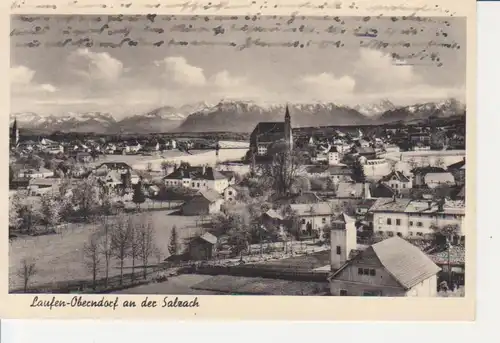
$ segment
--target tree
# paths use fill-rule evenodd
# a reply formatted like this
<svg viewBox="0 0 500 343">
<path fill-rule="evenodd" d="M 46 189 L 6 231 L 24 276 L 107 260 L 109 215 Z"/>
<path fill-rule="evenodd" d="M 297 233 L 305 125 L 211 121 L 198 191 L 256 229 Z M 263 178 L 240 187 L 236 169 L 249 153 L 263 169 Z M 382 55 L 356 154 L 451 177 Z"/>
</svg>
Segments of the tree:
<svg viewBox="0 0 500 343">
<path fill-rule="evenodd" d="M 131 278 L 133 282 L 135 278 L 135 268 L 136 268 L 135 264 L 139 256 L 139 231 L 140 225 L 133 223 L 130 219 L 128 225 L 130 225 L 129 229 L 130 231 L 130 242 L 128 255 L 132 260 L 132 269 Z"/>
<path fill-rule="evenodd" d="M 241 258 L 243 257 L 243 252 L 248 249 L 251 237 L 249 232 L 244 228 L 240 227 L 236 227 L 229 230 L 228 235 L 228 239 L 227 243 L 231 246 L 232 252 L 236 254 L 240 254 Z"/>
<path fill-rule="evenodd" d="M 130 252 L 130 248 L 132 243 L 133 231 L 133 224 L 130 217 L 126 220 L 122 214 L 116 218 L 115 226 L 112 232 L 111 241 L 112 252 L 114 257 L 119 260 L 120 272 L 120 285 L 124 284 L 123 283 L 123 276 L 124 262 Z"/>
<path fill-rule="evenodd" d="M 140 205 L 145 202 L 146 199 L 145 196 L 142 185 L 142 182 L 138 182 L 134 188 L 134 192 L 133 195 L 132 200 L 136 205 L 138 210 L 140 209 Z"/>
<path fill-rule="evenodd" d="M 154 253 L 156 249 L 154 242 L 155 238 L 153 225 L 148 221 L 145 225 L 144 223 L 139 227 L 138 236 L 138 257 L 140 258 L 143 265 L 143 278 L 146 279 L 147 275 L 147 271 L 149 259 Z"/>
<path fill-rule="evenodd" d="M 79 215 L 83 219 L 88 222 L 92 218 L 99 203 L 98 189 L 98 185 L 96 180 L 92 178 L 88 178 L 78 183 L 77 186 L 72 189 L 73 197 L 72 196 L 73 203 L 77 206 Z"/>
<path fill-rule="evenodd" d="M 104 259 L 105 285 L 106 289 L 108 287 L 109 275 L 109 271 L 111 259 L 113 255 L 112 239 L 113 233 L 114 228 L 113 223 L 109 222 L 107 218 L 103 215 L 103 225 L 101 231 L 98 233 L 99 237 L 99 250 L 102 255 Z"/>
<path fill-rule="evenodd" d="M 32 233 L 38 223 L 40 218 L 38 213 L 31 204 L 22 204 L 18 209 L 18 226 L 21 231 L 28 233 Z"/>
<path fill-rule="evenodd" d="M 53 196 L 48 194 L 44 194 L 41 199 L 41 211 L 40 209 L 41 217 L 41 222 L 45 225 L 47 230 L 51 226 L 57 225 L 61 220 L 60 209 L 60 205 Z"/>
<path fill-rule="evenodd" d="M 262 175 L 270 179 L 272 188 L 277 196 L 287 196 L 291 194 L 293 185 L 301 170 L 304 160 L 302 154 L 298 151 L 291 151 L 285 146 L 277 146 L 269 151 L 273 157 L 271 163 L 262 166 Z"/>
<path fill-rule="evenodd" d="M 352 176 L 353 180 L 359 183 L 364 183 L 366 180 L 366 178 L 363 166 L 359 160 L 355 160 L 352 165 Z"/>
<path fill-rule="evenodd" d="M 21 266 L 17 273 L 18 276 L 23 279 L 24 293 L 26 293 L 27 292 L 30 279 L 37 273 L 36 264 L 34 260 L 32 259 L 23 259 L 22 262 Z"/>
<path fill-rule="evenodd" d="M 101 260 L 100 247 L 97 235 L 93 234 L 89 239 L 87 243 L 84 244 L 83 251 L 83 261 L 86 267 L 92 274 L 92 286 L 94 290 L 96 290 L 97 282 L 97 277 L 101 267 Z"/>
<path fill-rule="evenodd" d="M 445 163 L 443 158 L 441 157 L 437 157 L 434 163 L 434 165 L 437 167 L 443 168 L 445 167 Z"/>
<path fill-rule="evenodd" d="M 412 170 L 418 167 L 418 163 L 414 158 L 410 158 L 407 162 L 410 167 Z"/>
<path fill-rule="evenodd" d="M 164 160 L 164 161 L 161 162 L 161 168 L 164 174 L 165 175 L 166 175 L 168 170 L 175 165 L 172 162 Z"/>
<path fill-rule="evenodd" d="M 170 255 L 175 255 L 177 254 L 179 249 L 177 229 L 175 225 L 174 225 L 171 230 L 170 240 L 168 248 Z"/>
</svg>

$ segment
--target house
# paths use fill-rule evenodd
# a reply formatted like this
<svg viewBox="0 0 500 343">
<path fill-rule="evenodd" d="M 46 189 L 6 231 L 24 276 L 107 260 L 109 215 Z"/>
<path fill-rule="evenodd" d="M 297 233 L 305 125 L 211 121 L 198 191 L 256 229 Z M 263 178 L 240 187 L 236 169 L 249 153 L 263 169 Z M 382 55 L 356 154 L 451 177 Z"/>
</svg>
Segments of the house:
<svg viewBox="0 0 500 343">
<path fill-rule="evenodd" d="M 197 261 L 204 260 L 210 260 L 215 254 L 217 243 L 217 237 L 207 232 L 199 236 L 194 237 L 188 242 L 187 247 L 187 255 L 189 256 L 189 260 Z"/>
<path fill-rule="evenodd" d="M 447 169 L 454 176 L 455 182 L 458 185 L 465 185 L 466 173 L 465 157 L 464 156 L 463 160 L 448 166 Z"/>
<path fill-rule="evenodd" d="M 323 227 L 331 222 L 332 216 L 334 216 L 332 204 L 328 202 L 318 202 L 320 203 L 308 204 L 291 204 L 290 206 L 292 210 L 296 212 L 298 219 L 298 223 L 299 235 L 307 237 L 314 237 L 318 238 L 323 236 Z"/>
<path fill-rule="evenodd" d="M 433 188 L 444 185 L 449 186 L 455 185 L 455 179 L 453 175 L 449 172 L 432 173 L 431 171 L 431 173 L 427 173 L 424 178 L 424 181 L 427 186 L 432 189 Z"/>
<path fill-rule="evenodd" d="M 17 177 L 22 178 L 49 178 L 54 177 L 54 172 L 45 168 L 41 167 L 42 168 L 34 169 L 21 169 L 18 173 Z"/>
<path fill-rule="evenodd" d="M 198 215 L 204 215 L 216 213 L 220 212 L 221 207 L 224 201 L 221 195 L 217 192 L 213 190 L 209 189 L 203 189 L 189 200 L 184 203 L 181 209 L 183 215 L 193 216 Z"/>
<path fill-rule="evenodd" d="M 332 273 L 328 278 L 330 285 L 330 294 L 336 296 L 378 296 L 401 297 L 434 297 L 437 293 L 437 275 L 441 269 L 426 255 L 417 247 L 398 237 L 393 237 L 372 245 L 366 249 L 358 253 L 350 259 L 340 268 Z"/>
<path fill-rule="evenodd" d="M 84 163 L 88 163 L 92 161 L 93 159 L 93 158 L 89 152 L 81 151 L 83 152 L 78 151 L 74 154 L 73 155 L 77 161 Z"/>
<path fill-rule="evenodd" d="M 371 198 L 370 188 L 368 183 L 341 182 L 337 186 L 336 194 L 336 198 L 343 199 L 358 199 Z"/>
<path fill-rule="evenodd" d="M 262 229 L 266 232 L 278 232 L 279 237 L 284 235 L 284 219 L 282 215 L 278 213 L 273 209 L 269 209 L 267 212 L 263 213 L 261 219 L 262 225 Z"/>
<path fill-rule="evenodd" d="M 259 122 L 251 133 L 250 140 L 250 150 L 254 152 L 257 156 L 266 156 L 269 146 L 273 143 L 280 141 L 285 141 L 290 147 L 293 146 L 293 136 L 291 123 L 291 119 L 288 107 L 286 105 L 285 114 L 285 120 L 282 122 Z"/>
<path fill-rule="evenodd" d="M 49 194 L 56 193 L 58 190 L 60 179 L 50 179 L 41 178 L 37 179 L 31 179 L 27 187 L 28 193 L 31 196 L 40 196 L 44 194 Z"/>
<path fill-rule="evenodd" d="M 332 271 L 337 270 L 343 266 L 347 261 L 352 251 L 356 249 L 357 245 L 357 232 L 354 219 L 344 213 L 342 213 L 331 220 L 330 241 L 331 250 L 330 259 L 330 270 Z"/>
<path fill-rule="evenodd" d="M 60 154 L 64 153 L 64 147 L 60 144 L 56 142 L 54 142 L 54 143 L 46 145 L 43 146 L 42 151 L 49 154 L 54 155 Z"/>
<path fill-rule="evenodd" d="M 328 154 L 320 151 L 321 152 L 314 152 L 311 156 L 311 162 L 314 163 L 320 163 L 327 162 L 329 158 Z"/>
<path fill-rule="evenodd" d="M 412 188 L 412 183 L 411 179 L 404 175 L 402 172 L 398 171 L 392 171 L 391 173 L 385 176 L 381 179 L 381 182 L 387 185 L 396 191 L 398 191 L 402 189 Z"/>
<path fill-rule="evenodd" d="M 376 157 L 376 153 L 373 147 L 356 147 L 356 152 L 360 157 L 364 157 L 369 160 L 371 159 L 375 159 Z"/>
<path fill-rule="evenodd" d="M 110 170 L 115 170 L 119 171 L 124 172 L 132 170 L 132 167 L 131 167 L 127 164 L 123 162 L 105 162 L 96 167 L 94 171 L 99 172 L 105 173 Z"/>
<path fill-rule="evenodd" d="M 413 133 L 409 133 L 408 136 L 408 140 L 411 144 L 415 145 L 413 144 L 421 143 L 425 145 L 425 146 L 429 146 L 431 141 L 431 137 L 429 133 L 425 132 L 415 132 Z"/>
<path fill-rule="evenodd" d="M 340 154 L 335 146 L 332 146 L 328 151 L 328 164 L 331 165 L 338 165 L 340 162 L 340 158 L 341 160 Z"/>
<path fill-rule="evenodd" d="M 213 167 L 199 166 L 180 166 L 173 172 L 163 178 L 164 184 L 168 187 L 181 187 L 179 186 L 200 190 L 209 189 L 214 190 L 220 194 L 229 186 L 229 182 L 227 178 Z"/>
<path fill-rule="evenodd" d="M 416 187 L 424 186 L 426 184 L 425 181 L 425 175 L 428 173 L 442 173 L 446 172 L 446 170 L 440 167 L 426 166 L 424 167 L 418 167 L 411 170 L 411 171 L 413 175 L 413 186 Z"/>
<path fill-rule="evenodd" d="M 391 199 L 383 198 L 379 198 L 369 210 L 373 215 L 373 230 L 377 235 L 390 237 L 394 236 L 409 237 L 413 236 L 428 237 L 434 234 L 434 227 L 443 227 L 449 225 L 457 225 L 460 232 L 463 225 L 465 214 L 465 206 L 463 202 L 457 201 L 436 202 L 431 200 L 427 201 L 413 200 L 405 198 L 398 198 L 394 197 Z M 462 231 L 460 234 L 465 235 Z"/>
</svg>

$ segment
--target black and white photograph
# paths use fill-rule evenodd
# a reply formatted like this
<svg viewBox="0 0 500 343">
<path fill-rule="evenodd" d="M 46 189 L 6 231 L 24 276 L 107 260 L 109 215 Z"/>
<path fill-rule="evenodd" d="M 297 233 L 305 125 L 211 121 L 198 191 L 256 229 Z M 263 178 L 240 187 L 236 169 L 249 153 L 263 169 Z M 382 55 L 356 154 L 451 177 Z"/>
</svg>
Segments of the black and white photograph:
<svg viewBox="0 0 500 343">
<path fill-rule="evenodd" d="M 465 297 L 466 236 L 475 228 L 466 228 L 466 87 L 467 17 L 455 16 L 351 16 L 142 14 L 88 15 L 39 14 L 10 16 L 9 239 L 9 294 L 107 294 L 425 297 Z"/>
</svg>

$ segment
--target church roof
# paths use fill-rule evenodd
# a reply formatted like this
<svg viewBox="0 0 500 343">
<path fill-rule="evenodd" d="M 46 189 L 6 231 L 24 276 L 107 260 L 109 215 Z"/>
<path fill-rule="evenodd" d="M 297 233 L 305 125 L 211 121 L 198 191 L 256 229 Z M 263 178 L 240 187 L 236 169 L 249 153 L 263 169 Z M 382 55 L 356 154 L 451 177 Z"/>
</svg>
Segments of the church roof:
<svg viewBox="0 0 500 343">
<path fill-rule="evenodd" d="M 259 142 L 273 142 L 284 138 L 285 128 L 285 122 L 261 122 L 257 124 L 254 130 L 254 134 L 256 134 Z"/>
</svg>

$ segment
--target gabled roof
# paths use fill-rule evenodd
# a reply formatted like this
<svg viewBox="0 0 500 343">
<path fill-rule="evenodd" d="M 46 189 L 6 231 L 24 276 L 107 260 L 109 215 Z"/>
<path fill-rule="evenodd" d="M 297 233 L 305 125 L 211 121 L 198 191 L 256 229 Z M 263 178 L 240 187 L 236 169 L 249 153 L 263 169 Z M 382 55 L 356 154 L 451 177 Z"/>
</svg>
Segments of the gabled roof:
<svg viewBox="0 0 500 343">
<path fill-rule="evenodd" d="M 105 162 L 96 167 L 96 169 L 98 169 L 104 166 L 111 169 L 132 169 L 129 165 L 123 162 Z"/>
<path fill-rule="evenodd" d="M 397 236 L 382 241 L 371 246 L 381 263 L 390 274 L 404 287 L 408 289 L 436 274 L 441 270 L 430 258 L 417 247 Z"/>
<path fill-rule="evenodd" d="M 200 190 L 199 194 L 210 202 L 212 203 L 221 198 L 221 195 L 214 190 L 210 189 Z"/>
<path fill-rule="evenodd" d="M 337 198 L 359 198 L 363 196 L 364 192 L 364 184 L 362 183 L 340 182 L 337 189 L 336 194 Z"/>
<path fill-rule="evenodd" d="M 308 204 L 291 204 L 290 206 L 292 210 L 296 211 L 299 216 L 307 216 L 326 215 L 330 215 L 332 212 L 332 205 L 328 202 L 318 202 L 320 203 Z"/>
<path fill-rule="evenodd" d="M 253 134 L 256 134 L 259 142 L 273 142 L 280 139 L 284 136 L 285 128 L 285 122 L 259 122 L 254 129 Z"/>
<path fill-rule="evenodd" d="M 269 209 L 265 214 L 270 217 L 270 218 L 283 220 L 283 217 L 273 209 Z"/>
<path fill-rule="evenodd" d="M 427 183 L 431 182 L 444 183 L 454 183 L 455 181 L 454 176 L 449 172 L 442 172 L 436 173 L 430 172 L 432 173 L 427 173 L 424 178 L 426 184 Z"/>
<path fill-rule="evenodd" d="M 386 182 L 387 182 L 395 178 L 400 182 L 404 182 L 406 183 L 411 181 L 401 172 L 399 171 L 392 171 L 391 173 L 385 176 L 380 180 Z"/>
<path fill-rule="evenodd" d="M 384 268 L 403 288 L 407 290 L 427 279 L 437 274 L 441 269 L 424 253 L 417 247 L 403 239 L 396 236 L 377 243 L 358 253 L 350 260 L 328 278 L 329 280 L 334 279 L 348 266 L 354 262 L 361 261 L 366 258 L 376 258 Z"/>
<path fill-rule="evenodd" d="M 462 169 L 465 167 L 466 161 L 464 157 L 463 160 L 450 165 L 447 167 L 449 170 L 453 170 Z"/>
<path fill-rule="evenodd" d="M 383 183 L 378 183 L 376 184 L 371 184 L 370 187 L 370 192 L 372 197 L 375 198 L 392 198 L 395 194 L 393 189 L 387 185 Z"/>
<path fill-rule="evenodd" d="M 376 201 L 370 209 L 369 212 L 404 212 L 407 207 L 411 201 L 411 199 L 403 198 L 380 198 L 376 200 Z"/>
<path fill-rule="evenodd" d="M 219 180 L 228 179 L 223 174 L 211 167 L 207 167 L 204 169 L 200 166 L 192 166 L 188 167 L 180 167 L 175 170 L 171 173 L 162 179 L 177 179 L 179 180 L 187 178 L 187 179 L 200 180 Z"/>
<path fill-rule="evenodd" d="M 208 232 L 205 232 L 203 235 L 199 236 L 199 238 L 207 242 L 215 245 L 217 242 L 217 237 L 212 234 Z"/>
<path fill-rule="evenodd" d="M 328 153 L 337 153 L 338 151 L 337 147 L 333 145 L 333 147 L 332 145 L 328 151 Z"/>
</svg>

